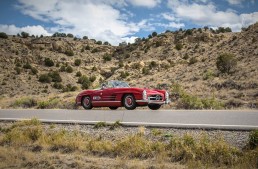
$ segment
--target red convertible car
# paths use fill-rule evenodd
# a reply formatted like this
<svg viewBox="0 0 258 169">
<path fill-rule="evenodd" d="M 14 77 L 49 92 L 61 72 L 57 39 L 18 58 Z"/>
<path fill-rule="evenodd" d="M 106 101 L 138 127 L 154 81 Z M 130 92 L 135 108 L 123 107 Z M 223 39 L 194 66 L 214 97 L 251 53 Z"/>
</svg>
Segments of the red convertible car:
<svg viewBox="0 0 258 169">
<path fill-rule="evenodd" d="M 147 89 L 130 87 L 126 82 L 113 80 L 106 83 L 102 84 L 100 89 L 89 90 L 85 90 L 78 94 L 76 98 L 76 104 L 81 105 L 86 109 L 91 109 L 94 107 L 108 107 L 112 110 L 116 109 L 124 106 L 128 110 L 132 110 L 139 106 L 148 106 L 150 109 L 155 110 L 159 109 L 163 104 L 168 104 L 170 101 L 168 92 L 164 90 L 151 90 Z"/>
</svg>

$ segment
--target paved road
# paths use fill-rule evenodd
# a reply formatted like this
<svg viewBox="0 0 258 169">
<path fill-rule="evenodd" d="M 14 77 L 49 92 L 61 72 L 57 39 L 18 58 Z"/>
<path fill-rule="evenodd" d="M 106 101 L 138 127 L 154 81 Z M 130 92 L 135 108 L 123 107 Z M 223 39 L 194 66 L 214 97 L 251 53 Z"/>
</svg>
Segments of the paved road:
<svg viewBox="0 0 258 169">
<path fill-rule="evenodd" d="M 187 128 L 219 129 L 246 130 L 258 129 L 258 110 L 239 110 L 235 111 L 225 110 L 216 110 L 218 111 L 210 110 L 160 110 L 156 111 L 146 110 L 136 110 L 132 111 L 124 110 L 117 110 L 113 111 L 105 110 L 89 110 L 91 111 L 83 110 L 41 110 L 37 109 L 33 110 L 32 109 L 14 110 L 8 110 L 0 109 L 0 120 L 17 120 L 33 118 L 37 118 L 44 122 L 70 123 L 89 124 L 94 124 L 100 121 L 104 121 L 108 123 L 112 123 L 118 120 L 124 125 L 133 126 L 145 125 L 146 126 L 164 127 Z"/>
</svg>

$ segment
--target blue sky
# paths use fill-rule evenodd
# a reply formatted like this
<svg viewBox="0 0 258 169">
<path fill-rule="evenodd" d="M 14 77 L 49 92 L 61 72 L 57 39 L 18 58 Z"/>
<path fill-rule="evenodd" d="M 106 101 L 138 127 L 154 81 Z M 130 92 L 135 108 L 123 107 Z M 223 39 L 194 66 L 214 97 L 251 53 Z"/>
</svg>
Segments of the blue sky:
<svg viewBox="0 0 258 169">
<path fill-rule="evenodd" d="M 197 28 L 207 26 L 215 28 L 220 26 L 231 27 L 233 31 L 240 31 L 242 27 L 246 27 L 258 21 L 258 0 L 169 0 L 0 0 L 0 32 L 5 32 L 8 34 L 16 34 L 24 31 L 36 35 L 51 35 L 55 32 L 60 32 L 71 33 L 78 37 L 87 36 L 98 40 L 107 41 L 114 45 L 116 45 L 122 41 L 133 42 L 136 37 L 146 37 L 154 31 L 161 33 L 167 30 L 177 30 L 180 28 L 186 29 L 191 28 Z"/>
</svg>

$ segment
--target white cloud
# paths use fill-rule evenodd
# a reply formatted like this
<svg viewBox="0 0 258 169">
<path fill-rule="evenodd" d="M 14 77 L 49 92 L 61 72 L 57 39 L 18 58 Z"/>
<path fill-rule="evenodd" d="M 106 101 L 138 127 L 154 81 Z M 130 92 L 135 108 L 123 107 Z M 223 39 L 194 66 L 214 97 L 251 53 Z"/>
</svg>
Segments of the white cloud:
<svg viewBox="0 0 258 169">
<path fill-rule="evenodd" d="M 162 23 L 156 23 L 155 25 L 166 28 L 175 28 L 179 29 L 180 28 L 185 27 L 185 24 L 183 23 L 169 22 L 168 24 Z"/>
<path fill-rule="evenodd" d="M 141 23 L 127 22 L 127 13 L 121 13 L 117 8 L 128 6 L 124 0 L 112 0 L 108 1 L 102 0 L 73 0 L 75 1 L 65 0 L 61 1 L 57 0 L 46 1 L 36 0 L 19 0 L 20 4 L 17 8 L 23 13 L 32 17 L 36 19 L 41 20 L 47 22 L 53 23 L 57 26 L 49 30 L 53 30 L 68 33 L 73 33 L 74 35 L 81 36 L 87 35 L 89 38 L 93 38 L 104 41 L 107 41 L 115 45 L 122 41 L 122 38 L 132 35 L 145 27 L 144 23 L 140 22 Z"/>
<path fill-rule="evenodd" d="M 179 2 L 178 0 L 168 0 L 168 7 L 172 9 L 173 14 L 178 18 L 185 21 L 190 21 L 195 24 L 203 26 L 207 25 L 213 27 L 217 27 L 224 26 L 231 27 L 233 31 L 240 31 L 242 27 L 247 26 L 254 23 L 258 21 L 257 12 L 249 14 L 244 14 L 238 15 L 235 11 L 231 10 L 221 11 L 217 10 L 216 6 L 212 3 L 203 4 L 193 3 L 188 3 L 188 1 L 183 1 Z"/>
<path fill-rule="evenodd" d="M 31 35 L 39 35 L 37 36 L 43 35 L 47 36 L 51 35 L 50 33 L 41 26 L 40 25 L 34 26 L 17 27 L 14 25 L 0 25 L 0 31 L 3 32 L 4 32 L 10 35 L 15 35 L 22 32 L 26 32 L 30 34 Z"/>
<path fill-rule="evenodd" d="M 161 4 L 161 0 L 127 0 L 128 2 L 135 6 L 138 6 L 150 8 L 156 7 L 160 2 Z"/>
<path fill-rule="evenodd" d="M 242 4 L 242 2 L 246 1 L 244 0 L 227 0 L 228 3 L 232 5 L 238 5 Z"/>
</svg>

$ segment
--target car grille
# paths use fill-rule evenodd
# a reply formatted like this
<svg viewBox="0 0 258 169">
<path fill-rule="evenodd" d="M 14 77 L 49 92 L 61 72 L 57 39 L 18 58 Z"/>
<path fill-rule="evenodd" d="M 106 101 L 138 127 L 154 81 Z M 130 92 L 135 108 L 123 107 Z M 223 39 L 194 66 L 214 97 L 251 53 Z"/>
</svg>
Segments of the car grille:
<svg viewBox="0 0 258 169">
<path fill-rule="evenodd" d="M 151 95 L 150 97 L 149 95 L 149 100 L 155 100 L 158 101 L 156 100 L 161 101 L 162 100 L 162 96 L 160 95 Z"/>
</svg>

